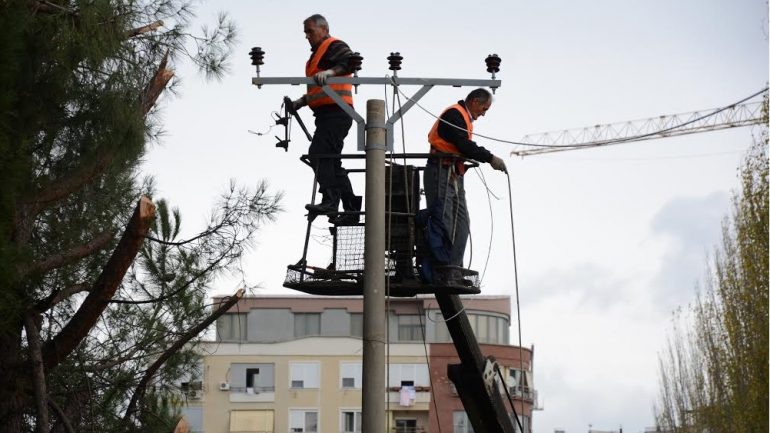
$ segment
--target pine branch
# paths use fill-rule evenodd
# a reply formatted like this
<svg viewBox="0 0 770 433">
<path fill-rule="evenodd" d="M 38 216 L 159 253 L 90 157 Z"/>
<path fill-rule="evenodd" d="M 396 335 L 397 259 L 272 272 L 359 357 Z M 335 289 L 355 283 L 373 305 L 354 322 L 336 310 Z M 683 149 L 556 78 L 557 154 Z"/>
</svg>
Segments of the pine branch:
<svg viewBox="0 0 770 433">
<path fill-rule="evenodd" d="M 59 405 L 49 396 L 48 399 L 48 404 L 53 408 L 57 415 L 60 421 L 67 433 L 76 433 L 69 419 L 65 413 Z"/>
<path fill-rule="evenodd" d="M 72 174 L 64 178 L 51 180 L 32 195 L 32 199 L 27 202 L 24 210 L 18 215 L 16 224 L 18 233 L 16 237 L 22 244 L 29 237 L 31 228 L 31 221 L 41 212 L 49 206 L 73 193 L 92 181 L 112 164 L 115 152 L 97 151 L 94 160 L 74 170 Z M 171 70 L 166 68 L 169 54 L 167 50 L 153 77 L 139 96 L 139 100 L 143 117 L 147 115 L 152 108 L 174 74 Z"/>
<path fill-rule="evenodd" d="M 19 272 L 20 278 L 24 278 L 32 274 L 40 272 L 46 272 L 60 267 L 73 262 L 84 257 L 89 256 L 102 249 L 113 239 L 113 235 L 112 231 L 105 231 L 98 235 L 88 243 L 74 247 L 68 251 L 62 252 L 51 256 L 42 261 L 33 264 Z"/>
<path fill-rule="evenodd" d="M 26 314 L 24 320 L 30 358 L 32 365 L 32 369 L 31 373 L 33 380 L 34 395 L 37 408 L 37 433 L 49 433 L 49 418 L 48 414 L 46 381 L 41 351 L 41 341 L 37 321 L 33 314 Z"/>
<path fill-rule="evenodd" d="M 138 384 L 131 399 L 124 416 L 124 420 L 128 421 L 136 409 L 137 404 L 143 399 L 147 386 L 157 372 L 169 358 L 176 353 L 193 338 L 205 329 L 217 319 L 226 312 L 242 298 L 244 293 L 244 289 L 239 289 L 235 294 L 219 304 L 219 307 L 210 315 L 200 323 L 189 330 L 184 334 L 171 346 L 146 370 L 144 375 Z"/>
<path fill-rule="evenodd" d="M 155 207 L 148 197 L 142 197 L 139 202 L 127 226 L 123 236 L 90 291 L 78 310 L 58 334 L 43 345 L 43 360 L 46 368 L 50 369 L 67 357 L 88 334 L 114 295 L 129 267 L 133 262 L 155 216 Z"/>
</svg>

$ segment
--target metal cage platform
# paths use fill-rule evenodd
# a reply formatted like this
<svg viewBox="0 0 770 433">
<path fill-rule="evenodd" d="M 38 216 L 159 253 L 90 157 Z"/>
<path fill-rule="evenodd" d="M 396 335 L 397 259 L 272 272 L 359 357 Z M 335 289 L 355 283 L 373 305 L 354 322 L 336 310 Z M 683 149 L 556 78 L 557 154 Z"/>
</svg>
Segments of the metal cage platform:
<svg viewBox="0 0 770 433">
<path fill-rule="evenodd" d="M 422 258 L 428 253 L 421 230 L 415 225 L 415 218 L 420 205 L 420 167 L 396 164 L 392 162 L 386 166 L 386 240 L 385 265 L 386 291 L 388 296 L 407 297 L 423 294 L 480 294 L 480 279 L 476 271 L 454 266 L 436 266 L 432 268 L 432 282 L 426 282 L 421 274 Z M 303 256 L 296 264 L 289 265 L 283 286 L 292 289 L 314 295 L 339 296 L 362 295 L 364 276 L 364 253 L 365 221 L 352 224 L 329 226 L 331 240 L 331 263 L 324 266 L 313 266 L 308 263 L 308 250 L 311 233 L 311 223 L 315 216 L 309 216 Z M 407 154 L 393 157 L 398 159 L 443 157 L 435 154 Z M 316 185 L 314 181 L 311 203 L 315 200 Z M 364 155 L 341 155 L 347 159 L 360 157 Z M 302 160 L 311 166 L 308 156 L 303 156 Z M 351 173 L 364 171 L 360 169 L 349 169 Z M 359 218 L 363 219 L 364 212 L 358 212 Z M 316 157 L 332 157 L 324 154 Z"/>
</svg>

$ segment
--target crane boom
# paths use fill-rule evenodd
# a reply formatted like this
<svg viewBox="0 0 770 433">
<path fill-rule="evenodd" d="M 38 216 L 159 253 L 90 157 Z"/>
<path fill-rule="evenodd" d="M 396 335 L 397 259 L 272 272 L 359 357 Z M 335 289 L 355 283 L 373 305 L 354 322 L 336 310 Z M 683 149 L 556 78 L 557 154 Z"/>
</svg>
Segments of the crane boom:
<svg viewBox="0 0 770 433">
<path fill-rule="evenodd" d="M 538 147 L 512 151 L 510 155 L 524 156 L 596 147 L 612 144 L 647 140 L 691 134 L 752 125 L 766 121 L 762 111 L 763 101 L 732 105 L 723 109 L 706 110 L 660 116 L 651 118 L 606 124 L 599 124 L 588 127 L 546 132 L 526 135 L 521 141 Z"/>
</svg>

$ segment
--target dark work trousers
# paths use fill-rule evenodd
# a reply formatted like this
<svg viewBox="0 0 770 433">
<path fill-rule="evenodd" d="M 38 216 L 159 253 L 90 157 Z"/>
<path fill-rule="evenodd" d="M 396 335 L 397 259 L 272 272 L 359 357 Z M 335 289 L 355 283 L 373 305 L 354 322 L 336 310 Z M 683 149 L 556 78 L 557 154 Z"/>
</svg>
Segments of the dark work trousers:
<svg viewBox="0 0 770 433">
<path fill-rule="evenodd" d="M 426 166 L 424 174 L 424 186 L 428 209 L 438 199 L 441 203 L 443 221 L 452 242 L 450 265 L 462 267 L 465 250 L 469 234 L 469 216 L 467 208 L 464 187 L 464 177 L 457 174 L 454 164 L 446 165 L 431 161 Z"/>
<path fill-rule="evenodd" d="M 347 113 L 329 113 L 317 114 L 315 120 L 316 127 L 312 141 L 310 145 L 308 154 L 311 156 L 323 154 L 341 154 L 343 149 L 344 141 L 352 125 L 352 119 Z M 321 159 L 311 159 L 321 193 L 328 190 L 334 191 L 342 197 L 354 195 L 347 171 L 343 168 L 340 158 L 323 158 Z"/>
</svg>

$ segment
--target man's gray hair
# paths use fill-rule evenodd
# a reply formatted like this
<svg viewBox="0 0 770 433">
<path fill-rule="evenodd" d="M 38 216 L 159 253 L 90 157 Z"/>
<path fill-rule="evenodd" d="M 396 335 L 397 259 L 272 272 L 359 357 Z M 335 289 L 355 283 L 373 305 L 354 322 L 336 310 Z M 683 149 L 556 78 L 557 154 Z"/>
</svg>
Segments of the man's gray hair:
<svg viewBox="0 0 770 433">
<path fill-rule="evenodd" d="M 466 103 L 467 103 L 473 100 L 477 100 L 482 104 L 486 103 L 491 100 L 492 94 L 487 90 L 483 88 L 479 88 L 470 92 L 465 99 Z"/>
<path fill-rule="evenodd" d="M 316 26 L 324 28 L 328 30 L 329 28 L 328 22 L 325 17 L 319 14 L 315 14 L 309 17 L 305 20 L 302 23 L 313 22 Z"/>
</svg>

